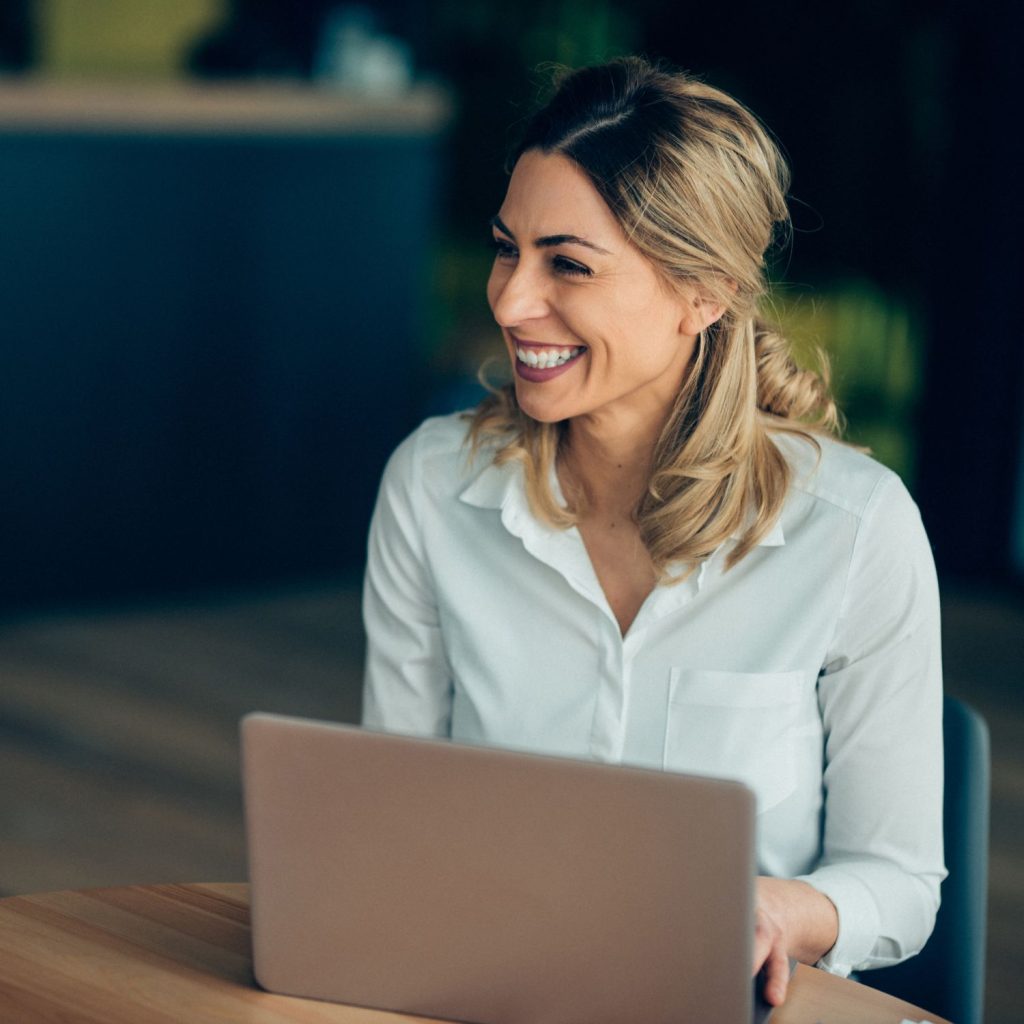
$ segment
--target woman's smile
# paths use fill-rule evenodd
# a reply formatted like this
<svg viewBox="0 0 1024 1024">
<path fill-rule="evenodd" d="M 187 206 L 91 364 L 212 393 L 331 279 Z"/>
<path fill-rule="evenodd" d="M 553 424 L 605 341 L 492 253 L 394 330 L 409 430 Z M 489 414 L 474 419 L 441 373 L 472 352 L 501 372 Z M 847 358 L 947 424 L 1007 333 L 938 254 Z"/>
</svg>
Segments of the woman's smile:
<svg viewBox="0 0 1024 1024">
<path fill-rule="evenodd" d="M 525 380 L 535 383 L 543 382 L 561 374 L 577 363 L 586 350 L 586 346 L 579 345 L 565 346 L 553 346 L 535 342 L 527 342 L 512 338 L 515 354 L 515 369 L 517 374 Z"/>
</svg>

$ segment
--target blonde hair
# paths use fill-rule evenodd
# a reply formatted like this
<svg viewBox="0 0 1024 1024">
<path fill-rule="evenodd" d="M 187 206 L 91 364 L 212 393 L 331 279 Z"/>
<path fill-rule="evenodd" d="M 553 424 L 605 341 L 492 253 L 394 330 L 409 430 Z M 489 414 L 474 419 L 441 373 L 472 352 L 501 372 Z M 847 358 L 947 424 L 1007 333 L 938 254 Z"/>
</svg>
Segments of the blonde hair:
<svg viewBox="0 0 1024 1024">
<path fill-rule="evenodd" d="M 731 568 L 764 537 L 780 512 L 790 480 L 789 466 L 769 435 L 778 430 L 797 434 L 817 445 L 814 435 L 838 429 L 838 414 L 828 386 L 827 363 L 821 374 L 797 367 L 786 340 L 759 313 L 766 289 L 765 256 L 774 241 L 788 237 L 788 169 L 781 153 L 757 118 L 734 98 L 687 75 L 632 56 L 567 74 L 548 103 L 531 118 L 512 160 L 533 149 L 568 157 L 587 174 L 630 240 L 670 282 L 695 284 L 726 311 L 699 339 L 693 361 L 655 448 L 648 486 L 634 512 L 640 534 L 663 581 L 670 563 L 685 563 L 692 569 L 731 536 L 739 537 L 725 564 Z M 558 502 L 548 482 L 566 436 L 566 424 L 536 422 L 519 410 L 512 384 L 488 395 L 472 416 L 470 436 L 474 451 L 493 440 L 496 463 L 522 462 L 528 498 L 536 515 L 565 528 L 576 521 L 578 508 Z"/>
</svg>

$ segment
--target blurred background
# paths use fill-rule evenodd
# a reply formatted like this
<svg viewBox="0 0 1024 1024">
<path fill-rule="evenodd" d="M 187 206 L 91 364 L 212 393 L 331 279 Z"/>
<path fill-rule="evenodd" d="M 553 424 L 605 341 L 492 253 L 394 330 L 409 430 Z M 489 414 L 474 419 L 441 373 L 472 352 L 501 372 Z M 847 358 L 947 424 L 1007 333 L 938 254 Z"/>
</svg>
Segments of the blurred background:
<svg viewBox="0 0 1024 1024">
<path fill-rule="evenodd" d="M 919 502 L 934 548 L 943 592 L 947 687 L 988 717 L 994 754 L 988 1005 L 992 1023 L 1019 1019 L 1024 878 L 1024 351 L 1019 339 L 1024 207 L 1019 196 L 1022 9 L 1017 4 L 855 0 L 829 11 L 805 2 L 715 5 L 629 0 L 406 0 L 358 4 L 305 0 L 0 0 L 0 777 L 0 895 L 89 885 L 244 878 L 235 722 L 253 707 L 356 721 L 363 644 L 357 597 L 368 517 L 386 454 L 425 415 L 473 404 L 479 362 L 500 350 L 483 294 L 490 258 L 487 221 L 503 199 L 506 149 L 557 62 L 573 66 L 631 52 L 666 58 L 739 96 L 777 133 L 792 163 L 793 248 L 773 272 L 772 307 L 803 353 L 826 349 L 851 437 L 899 472 Z"/>
</svg>

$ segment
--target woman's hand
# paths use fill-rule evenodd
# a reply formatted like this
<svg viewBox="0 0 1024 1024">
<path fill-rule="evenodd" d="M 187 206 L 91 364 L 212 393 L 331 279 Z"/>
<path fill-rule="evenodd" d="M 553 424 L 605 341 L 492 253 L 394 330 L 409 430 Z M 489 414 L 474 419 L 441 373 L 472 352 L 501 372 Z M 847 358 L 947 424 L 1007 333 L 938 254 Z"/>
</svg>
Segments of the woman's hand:
<svg viewBox="0 0 1024 1024">
<path fill-rule="evenodd" d="M 791 957 L 805 963 L 815 963 L 830 950 L 838 935 L 838 914 L 830 900 L 805 882 L 763 877 L 756 879 L 755 926 L 753 974 L 763 969 L 765 973 L 764 997 L 771 1005 L 780 1005 L 785 998 L 789 977 L 789 961 Z"/>
</svg>

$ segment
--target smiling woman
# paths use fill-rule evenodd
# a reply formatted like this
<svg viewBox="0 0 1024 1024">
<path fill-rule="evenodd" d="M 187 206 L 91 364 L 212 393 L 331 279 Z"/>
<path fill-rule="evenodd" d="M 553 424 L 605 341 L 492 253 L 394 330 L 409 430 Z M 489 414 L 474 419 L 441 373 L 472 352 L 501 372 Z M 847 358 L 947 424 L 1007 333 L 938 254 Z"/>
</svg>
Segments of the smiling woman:
<svg viewBox="0 0 1024 1024">
<path fill-rule="evenodd" d="M 790 956 L 841 974 L 891 964 L 918 952 L 932 928 L 942 876 L 941 699 L 937 591 L 928 543 L 913 503 L 895 474 L 829 436 L 838 417 L 824 377 L 797 368 L 784 338 L 760 317 L 767 250 L 788 231 L 786 166 L 765 128 L 738 101 L 694 78 L 631 58 L 570 73 L 525 128 L 503 202 L 491 223 L 495 257 L 486 292 L 513 370 L 513 380 L 466 415 L 429 420 L 397 450 L 385 472 L 370 537 L 364 604 L 368 643 L 363 720 L 375 727 L 742 780 L 758 796 L 758 872 L 754 970 L 764 969 L 769 1001 L 784 999 Z"/>
</svg>

